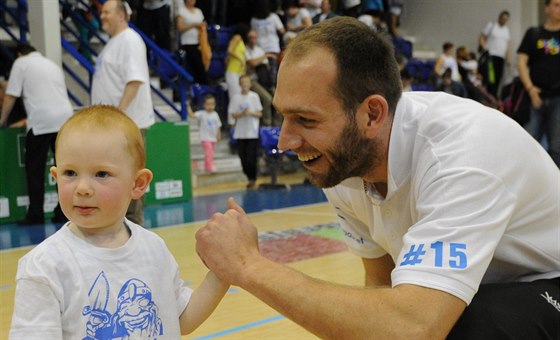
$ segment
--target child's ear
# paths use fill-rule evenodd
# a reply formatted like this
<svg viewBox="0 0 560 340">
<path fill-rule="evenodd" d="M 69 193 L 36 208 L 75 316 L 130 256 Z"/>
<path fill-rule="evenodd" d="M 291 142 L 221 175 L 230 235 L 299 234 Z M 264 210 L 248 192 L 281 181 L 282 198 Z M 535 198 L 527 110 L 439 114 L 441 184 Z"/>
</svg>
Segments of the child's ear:
<svg viewBox="0 0 560 340">
<path fill-rule="evenodd" d="M 148 169 L 145 168 L 140 170 L 136 173 L 135 179 L 134 186 L 132 190 L 132 199 L 139 199 L 146 192 L 153 177 L 153 173 Z"/>
<path fill-rule="evenodd" d="M 53 177 L 55 180 L 56 182 L 57 180 L 57 176 L 58 174 L 56 166 L 51 166 L 50 169 L 50 173 Z"/>
</svg>

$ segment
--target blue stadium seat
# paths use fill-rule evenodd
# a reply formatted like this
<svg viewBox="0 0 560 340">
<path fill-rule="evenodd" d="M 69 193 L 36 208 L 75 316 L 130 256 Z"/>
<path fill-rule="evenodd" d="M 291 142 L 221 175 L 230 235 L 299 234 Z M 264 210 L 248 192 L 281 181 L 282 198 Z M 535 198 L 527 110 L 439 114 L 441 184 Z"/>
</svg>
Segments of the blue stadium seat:
<svg viewBox="0 0 560 340">
<path fill-rule="evenodd" d="M 265 162 L 271 175 L 271 182 L 261 184 L 258 188 L 285 188 L 289 187 L 285 184 L 278 183 L 277 177 L 280 163 L 284 155 L 294 155 L 294 152 L 290 150 L 284 152 L 278 148 L 278 143 L 280 132 L 280 127 L 261 127 L 259 130 L 259 138 Z"/>
</svg>

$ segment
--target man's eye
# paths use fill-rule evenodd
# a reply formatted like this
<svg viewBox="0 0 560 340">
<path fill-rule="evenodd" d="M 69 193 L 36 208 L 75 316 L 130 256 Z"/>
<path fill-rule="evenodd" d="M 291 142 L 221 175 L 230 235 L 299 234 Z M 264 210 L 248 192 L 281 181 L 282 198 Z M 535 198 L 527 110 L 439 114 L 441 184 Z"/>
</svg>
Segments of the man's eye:
<svg viewBox="0 0 560 340">
<path fill-rule="evenodd" d="M 300 122 L 305 124 L 309 124 L 315 122 L 313 119 L 305 118 L 307 117 L 301 117 L 300 115 L 299 120 Z"/>
<path fill-rule="evenodd" d="M 109 177 L 109 173 L 105 171 L 100 171 L 96 173 L 96 177 L 102 178 L 106 178 Z"/>
</svg>

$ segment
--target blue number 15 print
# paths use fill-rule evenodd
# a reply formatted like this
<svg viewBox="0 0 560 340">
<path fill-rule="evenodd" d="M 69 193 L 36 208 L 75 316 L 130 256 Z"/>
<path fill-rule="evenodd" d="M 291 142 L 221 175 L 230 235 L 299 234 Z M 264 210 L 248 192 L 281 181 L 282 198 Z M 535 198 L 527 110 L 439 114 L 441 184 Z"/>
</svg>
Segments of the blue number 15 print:
<svg viewBox="0 0 560 340">
<path fill-rule="evenodd" d="M 447 265 L 451 268 L 459 269 L 463 269 L 467 267 L 467 263 L 466 244 L 462 243 L 449 243 L 449 261 L 445 265 L 443 262 L 443 254 L 445 250 L 447 250 L 446 244 L 440 241 L 438 241 L 431 244 L 430 248 L 434 250 L 435 254 L 434 263 L 434 267 L 443 267 Z M 419 244 L 417 245 L 412 245 L 407 253 L 403 255 L 403 260 L 400 264 L 401 266 L 421 264 L 426 253 L 424 249 L 425 244 Z"/>
</svg>

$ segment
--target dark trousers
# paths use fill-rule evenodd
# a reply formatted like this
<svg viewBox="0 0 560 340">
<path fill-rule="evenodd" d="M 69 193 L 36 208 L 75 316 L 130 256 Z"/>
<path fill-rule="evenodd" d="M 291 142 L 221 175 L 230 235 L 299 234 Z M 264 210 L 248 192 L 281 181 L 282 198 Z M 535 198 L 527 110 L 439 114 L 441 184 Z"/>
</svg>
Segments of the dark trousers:
<svg viewBox="0 0 560 340">
<path fill-rule="evenodd" d="M 201 53 L 199 49 L 199 45 L 182 45 L 181 48 L 185 53 L 185 59 L 184 64 L 185 70 L 193 76 L 195 83 L 207 85 L 209 81 L 208 75 L 202 61 L 202 57 Z"/>
<path fill-rule="evenodd" d="M 238 154 L 240 158 L 242 167 L 244 173 L 250 181 L 255 181 L 257 177 L 258 167 L 258 161 L 259 139 L 238 139 L 237 142 Z"/>
<path fill-rule="evenodd" d="M 160 48 L 167 51 L 171 51 L 171 29 L 170 6 L 166 5 L 154 10 L 149 10 L 142 8 L 139 10 L 138 17 L 138 26 L 143 32 L 155 41 Z"/>
<path fill-rule="evenodd" d="M 505 61 L 503 58 L 496 56 L 491 56 L 493 66 L 494 74 L 494 82 L 489 82 L 489 78 L 487 73 L 483 75 L 483 82 L 488 92 L 492 94 L 494 97 L 498 97 L 498 91 L 499 87 L 504 71 L 504 67 Z"/>
<path fill-rule="evenodd" d="M 27 133 L 26 140 L 25 164 L 27 184 L 29 200 L 29 205 L 26 218 L 31 220 L 38 221 L 44 220 L 44 207 L 45 185 L 46 162 L 49 150 L 52 150 L 54 156 L 54 146 L 57 133 L 51 133 L 39 135 L 34 135 L 32 129 Z M 56 216 L 62 216 L 62 212 L 58 203 L 54 211 Z"/>
<path fill-rule="evenodd" d="M 145 198 L 145 194 L 142 197 L 136 200 L 131 200 L 128 209 L 127 207 L 126 218 L 135 223 L 141 226 L 145 225 L 144 224 L 144 216 Z M 145 147 L 146 149 L 146 141 L 147 129 L 140 129 L 143 139 Z"/>
<path fill-rule="evenodd" d="M 539 280 L 531 282 L 524 282 L 493 284 L 481 285 L 479 290 L 454 327 L 449 335 L 447 340 L 467 340 L 490 339 L 494 340 L 507 339 L 552 339 L 556 340 L 560 339 L 560 278 L 544 280 Z"/>
</svg>

